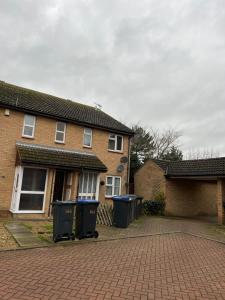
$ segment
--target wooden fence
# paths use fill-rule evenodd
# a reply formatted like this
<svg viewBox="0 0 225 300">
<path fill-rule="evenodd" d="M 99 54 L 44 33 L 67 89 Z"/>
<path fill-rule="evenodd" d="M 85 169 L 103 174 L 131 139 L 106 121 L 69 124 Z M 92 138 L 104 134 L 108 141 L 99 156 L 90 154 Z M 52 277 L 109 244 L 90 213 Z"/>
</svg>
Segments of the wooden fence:
<svg viewBox="0 0 225 300">
<path fill-rule="evenodd" d="M 100 203 L 98 207 L 97 218 L 97 224 L 107 225 L 108 226 L 112 226 L 113 222 L 113 209 L 112 205 L 111 205 L 107 203 Z"/>
</svg>

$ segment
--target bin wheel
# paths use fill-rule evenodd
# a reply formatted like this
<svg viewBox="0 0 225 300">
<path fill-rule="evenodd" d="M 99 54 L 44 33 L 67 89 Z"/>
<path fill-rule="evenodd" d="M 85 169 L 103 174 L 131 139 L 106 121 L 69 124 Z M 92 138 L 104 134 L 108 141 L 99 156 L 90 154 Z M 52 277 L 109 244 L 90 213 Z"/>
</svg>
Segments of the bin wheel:
<svg viewBox="0 0 225 300">
<path fill-rule="evenodd" d="M 55 243 L 59 241 L 60 240 L 56 237 L 54 237 L 53 240 Z"/>
<path fill-rule="evenodd" d="M 94 237 L 97 238 L 98 238 L 99 234 L 98 231 L 95 231 L 94 233 Z"/>
</svg>

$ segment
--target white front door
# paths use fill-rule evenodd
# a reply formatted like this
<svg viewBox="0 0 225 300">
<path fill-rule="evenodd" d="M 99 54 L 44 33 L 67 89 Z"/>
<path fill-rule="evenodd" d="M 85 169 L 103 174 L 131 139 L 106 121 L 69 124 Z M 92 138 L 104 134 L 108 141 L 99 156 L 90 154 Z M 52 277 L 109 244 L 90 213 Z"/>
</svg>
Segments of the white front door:
<svg viewBox="0 0 225 300">
<path fill-rule="evenodd" d="M 44 213 L 44 204 L 45 196 L 47 181 L 47 169 L 34 167 L 17 167 L 15 173 L 14 185 L 13 192 L 11 207 L 11 211 L 15 213 Z"/>
<path fill-rule="evenodd" d="M 79 179 L 79 188 L 78 199 L 83 199 L 98 200 L 98 196 L 99 178 L 98 173 L 92 172 L 84 172 L 80 174 Z"/>
<path fill-rule="evenodd" d="M 22 176 L 21 175 L 21 167 L 19 166 L 17 166 L 15 170 L 15 174 L 13 188 L 12 197 L 11 206 L 10 210 L 13 212 L 15 212 L 17 209 L 17 204 L 19 195 L 19 191 L 20 189 Z"/>
</svg>

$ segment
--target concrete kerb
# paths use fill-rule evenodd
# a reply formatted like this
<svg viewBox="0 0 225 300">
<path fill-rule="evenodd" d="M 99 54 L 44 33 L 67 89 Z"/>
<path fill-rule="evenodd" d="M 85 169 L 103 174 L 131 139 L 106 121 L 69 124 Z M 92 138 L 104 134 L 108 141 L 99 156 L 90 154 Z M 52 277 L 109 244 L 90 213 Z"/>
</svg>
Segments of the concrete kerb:
<svg viewBox="0 0 225 300">
<path fill-rule="evenodd" d="M 119 240 L 123 240 L 139 238 L 143 238 L 147 237 L 163 235 L 176 234 L 180 234 L 180 233 L 188 235 L 207 240 L 225 245 L 225 242 L 215 239 L 195 234 L 182 231 L 172 231 L 170 232 L 161 232 L 148 234 L 131 236 L 114 238 L 111 238 L 99 240 L 95 239 L 91 240 L 90 239 L 82 240 L 78 240 L 72 243 L 68 241 L 63 241 L 57 244 L 50 244 L 39 246 L 28 247 L 24 247 L 9 249 L 4 249 L 0 250 L 0 253 L 3 252 L 27 250 L 37 249 L 46 248 L 60 247 L 65 248 L 70 246 L 74 246 L 84 244 L 97 243 L 114 241 Z"/>
<path fill-rule="evenodd" d="M 59 243 L 50 244 L 50 243 L 46 245 L 29 247 L 22 247 L 10 249 L 1 249 L 0 252 L 12 251 L 25 250 L 29 250 L 34 249 L 60 247 L 65 248 L 70 246 L 74 246 L 84 244 L 97 243 L 114 241 L 119 240 L 125 240 L 129 239 L 142 238 L 160 235 L 165 235 L 183 233 L 180 231 L 171 231 L 169 232 L 161 232 L 148 234 L 131 236 L 114 238 L 100 239 L 102 240 L 95 239 L 91 239 L 77 240 L 72 242 L 70 241 L 62 241 Z"/>
</svg>

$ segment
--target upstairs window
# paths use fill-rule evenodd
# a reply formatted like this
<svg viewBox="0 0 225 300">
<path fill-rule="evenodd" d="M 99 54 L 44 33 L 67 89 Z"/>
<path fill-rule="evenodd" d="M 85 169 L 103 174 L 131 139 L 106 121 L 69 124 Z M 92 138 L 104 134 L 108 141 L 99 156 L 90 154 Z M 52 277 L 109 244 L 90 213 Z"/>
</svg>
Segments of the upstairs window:
<svg viewBox="0 0 225 300">
<path fill-rule="evenodd" d="M 88 147 L 92 147 L 92 129 L 86 128 L 85 127 L 84 131 L 83 146 Z"/>
<path fill-rule="evenodd" d="M 60 143 L 65 143 L 65 136 L 66 128 L 66 124 L 62 122 L 57 122 L 56 125 L 56 131 L 55 138 L 55 142 Z"/>
<path fill-rule="evenodd" d="M 123 151 L 123 136 L 114 134 L 111 134 L 109 135 L 108 150 L 112 151 L 116 151 L 121 152 Z"/>
<path fill-rule="evenodd" d="M 113 196 L 120 195 L 121 191 L 121 177 L 115 176 L 107 176 L 106 179 L 106 197 L 111 197 Z"/>
<path fill-rule="evenodd" d="M 32 138 L 34 137 L 35 126 L 36 118 L 35 116 L 25 114 L 24 119 L 23 130 L 22 135 L 23 137 Z"/>
</svg>

